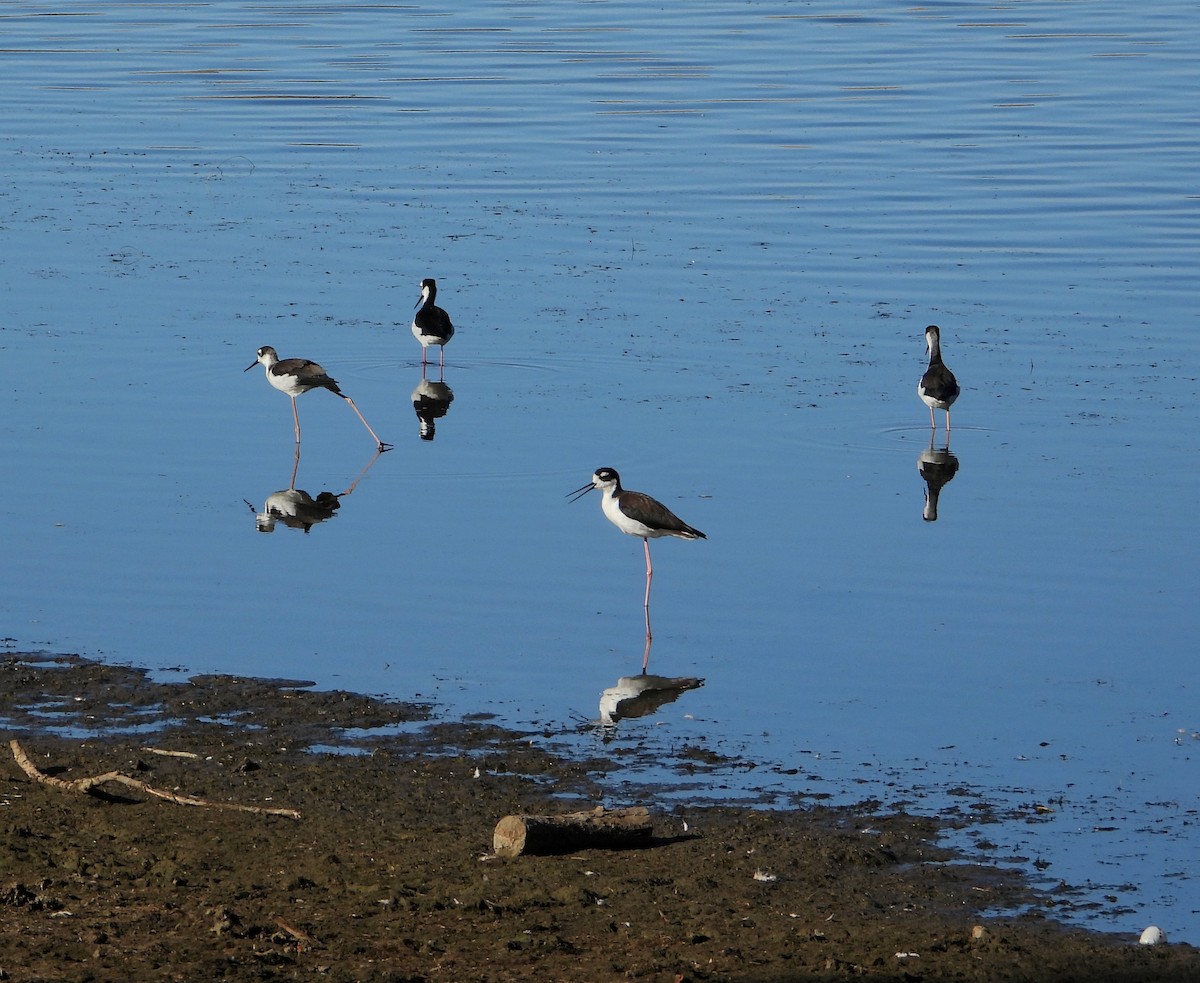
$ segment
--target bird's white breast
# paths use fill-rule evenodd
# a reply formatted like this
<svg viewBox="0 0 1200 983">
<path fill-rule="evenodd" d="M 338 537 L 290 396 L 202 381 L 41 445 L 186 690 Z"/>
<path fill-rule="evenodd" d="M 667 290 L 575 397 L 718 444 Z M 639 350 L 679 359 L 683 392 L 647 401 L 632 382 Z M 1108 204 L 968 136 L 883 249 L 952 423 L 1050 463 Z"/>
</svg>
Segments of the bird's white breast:
<svg viewBox="0 0 1200 983">
<path fill-rule="evenodd" d="M 605 492 L 602 499 L 602 506 L 605 516 L 624 533 L 644 538 L 651 537 L 658 537 L 662 533 L 647 526 L 642 522 L 630 517 L 621 511 L 617 497 L 613 493 Z"/>
<path fill-rule="evenodd" d="M 299 383 L 298 377 L 293 373 L 275 373 L 269 367 L 266 371 L 267 381 L 276 389 L 289 395 L 297 395 L 303 388 Z"/>
</svg>

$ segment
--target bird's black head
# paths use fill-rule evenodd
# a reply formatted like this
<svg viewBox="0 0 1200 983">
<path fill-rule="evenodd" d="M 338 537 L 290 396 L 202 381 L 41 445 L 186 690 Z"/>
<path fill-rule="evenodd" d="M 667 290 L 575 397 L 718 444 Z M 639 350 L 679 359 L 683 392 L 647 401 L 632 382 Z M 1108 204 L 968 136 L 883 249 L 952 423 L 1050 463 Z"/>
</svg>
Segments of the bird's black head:
<svg viewBox="0 0 1200 983">
<path fill-rule="evenodd" d="M 619 487 L 619 476 L 613 468 L 601 467 L 593 475 L 592 480 L 574 491 L 568 496 L 572 502 L 576 501 L 592 490 L 613 486 Z"/>
<path fill-rule="evenodd" d="M 270 346 L 259 347 L 256 353 L 256 359 L 243 371 L 248 371 L 252 368 L 261 363 L 264 357 L 268 355 L 276 355 L 275 349 Z"/>
</svg>

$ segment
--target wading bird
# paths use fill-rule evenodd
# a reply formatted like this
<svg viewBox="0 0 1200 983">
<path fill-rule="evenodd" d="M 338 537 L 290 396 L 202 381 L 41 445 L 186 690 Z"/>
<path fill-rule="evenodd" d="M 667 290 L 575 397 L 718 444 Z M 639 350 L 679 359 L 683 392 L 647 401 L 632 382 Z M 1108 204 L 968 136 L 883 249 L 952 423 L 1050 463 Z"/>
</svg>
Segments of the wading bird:
<svg viewBox="0 0 1200 983">
<path fill-rule="evenodd" d="M 940 347 L 940 329 L 935 325 L 929 325 L 925 331 L 926 344 L 929 354 L 929 364 L 919 383 L 917 391 L 920 398 L 930 408 L 931 428 L 936 429 L 934 409 L 943 409 L 946 413 L 946 431 L 950 431 L 950 408 L 960 394 L 960 388 L 953 373 L 947 368 L 942 359 Z"/>
<path fill-rule="evenodd" d="M 330 377 L 322 366 L 310 360 L 299 358 L 280 360 L 275 349 L 269 346 L 258 348 L 256 359 L 243 371 L 248 371 L 258 364 L 264 365 L 266 378 L 271 386 L 289 396 L 292 403 L 296 440 L 299 445 L 301 435 L 296 402 L 297 396 L 317 388 L 324 388 L 345 400 L 354 411 L 377 444 L 379 451 L 389 450 L 391 446 L 381 441 L 360 412 L 352 399 L 340 389 L 336 380 Z"/>
<path fill-rule="evenodd" d="M 412 327 L 413 334 L 422 346 L 422 366 L 427 365 L 427 348 L 432 344 L 440 347 L 439 366 L 444 369 L 444 347 L 454 335 L 455 329 L 447 312 L 435 304 L 437 292 L 436 280 L 427 277 L 421 283 L 421 297 L 417 303 L 419 307 L 414 316 Z"/>
<path fill-rule="evenodd" d="M 652 637 L 649 612 L 649 600 L 653 572 L 648 539 L 669 536 L 691 540 L 707 538 L 705 534 L 682 521 L 660 502 L 641 492 L 623 490 L 619 475 L 613 468 L 603 467 L 594 472 L 591 482 L 569 494 L 571 502 L 576 501 L 592 490 L 599 489 L 602 493 L 601 503 L 604 514 L 620 531 L 643 539 L 646 560 L 645 619 L 647 640 Z"/>
</svg>

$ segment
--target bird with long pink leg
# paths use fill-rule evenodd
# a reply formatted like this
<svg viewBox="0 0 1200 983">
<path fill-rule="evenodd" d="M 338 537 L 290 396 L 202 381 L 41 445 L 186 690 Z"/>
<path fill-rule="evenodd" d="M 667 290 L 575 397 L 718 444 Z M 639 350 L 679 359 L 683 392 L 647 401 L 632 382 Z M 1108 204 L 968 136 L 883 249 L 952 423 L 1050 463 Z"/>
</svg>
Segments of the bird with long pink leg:
<svg viewBox="0 0 1200 983">
<path fill-rule="evenodd" d="M 258 364 L 264 365 L 266 379 L 271 386 L 289 396 L 292 404 L 296 443 L 300 443 L 301 433 L 296 404 L 297 397 L 313 389 L 324 388 L 345 400 L 353 410 L 375 441 L 380 452 L 390 449 L 392 445 L 384 443 L 370 426 L 351 398 L 341 390 L 337 382 L 316 362 L 301 358 L 292 358 L 280 360 L 275 349 L 269 345 L 257 349 L 256 358 L 244 371 L 248 371 Z"/>
<path fill-rule="evenodd" d="M 668 536 L 691 540 L 708 538 L 704 533 L 684 522 L 659 501 L 643 493 L 622 489 L 619 475 L 613 468 L 603 467 L 595 472 L 590 482 L 570 494 L 570 501 L 575 502 L 594 489 L 602 491 L 601 502 L 603 513 L 620 531 L 643 539 L 646 564 L 646 584 L 644 601 L 646 638 L 652 639 L 649 604 L 653 570 L 648 539 Z"/>
</svg>

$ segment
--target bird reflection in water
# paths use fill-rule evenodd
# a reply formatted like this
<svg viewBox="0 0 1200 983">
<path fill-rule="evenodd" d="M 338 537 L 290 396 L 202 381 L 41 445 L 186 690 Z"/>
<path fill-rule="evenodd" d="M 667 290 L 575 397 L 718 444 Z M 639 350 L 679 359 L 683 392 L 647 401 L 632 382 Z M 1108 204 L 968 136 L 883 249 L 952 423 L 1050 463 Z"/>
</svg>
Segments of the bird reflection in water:
<svg viewBox="0 0 1200 983">
<path fill-rule="evenodd" d="M 934 435 L 931 431 L 929 447 L 919 454 L 917 462 L 919 471 L 926 484 L 923 520 L 932 522 L 938 520 L 938 508 L 940 492 L 955 476 L 959 469 L 959 460 L 950 450 L 948 441 L 943 449 L 934 449 Z"/>
<path fill-rule="evenodd" d="M 676 701 L 684 692 L 704 686 L 705 679 L 694 677 L 669 677 L 647 673 L 652 639 L 646 638 L 642 669 L 640 675 L 620 677 L 614 686 L 603 690 L 600 695 L 598 724 L 605 729 L 613 729 L 619 720 L 646 716 L 652 714 L 665 704 Z"/>
<path fill-rule="evenodd" d="M 302 530 L 306 534 L 315 526 L 333 517 L 341 507 L 342 500 L 351 494 L 385 450 L 379 447 L 358 475 L 344 491 L 337 493 L 322 491 L 314 497 L 304 490 L 295 487 L 300 457 L 300 448 L 297 444 L 289 487 L 268 495 L 261 512 L 256 510 L 251 502 L 246 501 L 247 506 L 255 513 L 257 531 L 264 533 L 272 533 L 279 522 L 289 528 Z"/>
<path fill-rule="evenodd" d="M 643 673 L 635 676 L 620 677 L 614 686 L 602 691 L 599 702 L 599 725 L 604 728 L 612 728 L 621 720 L 651 715 L 664 705 L 676 701 L 684 692 L 704 686 L 704 679 L 696 677 L 668 677 Z"/>
<path fill-rule="evenodd" d="M 256 513 L 256 527 L 259 532 L 273 533 L 277 520 L 289 528 L 300 529 L 307 534 L 313 526 L 332 518 L 340 506 L 339 496 L 330 492 L 320 492 L 315 499 L 303 490 L 285 489 L 268 496 L 261 512 Z"/>
<path fill-rule="evenodd" d="M 436 421 L 446 416 L 450 406 L 454 399 L 454 393 L 442 378 L 437 381 L 427 379 L 423 370 L 421 380 L 412 392 L 411 397 L 414 410 L 419 421 L 419 435 L 422 440 L 431 441 L 435 438 Z"/>
</svg>

